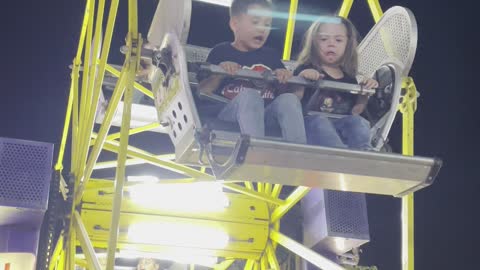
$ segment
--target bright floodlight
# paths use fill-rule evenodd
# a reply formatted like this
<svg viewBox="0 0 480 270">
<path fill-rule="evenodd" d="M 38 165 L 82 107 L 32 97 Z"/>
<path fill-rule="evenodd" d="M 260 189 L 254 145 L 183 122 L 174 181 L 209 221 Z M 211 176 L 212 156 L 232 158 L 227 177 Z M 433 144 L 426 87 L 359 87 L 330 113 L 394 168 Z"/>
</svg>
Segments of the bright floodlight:
<svg viewBox="0 0 480 270">
<path fill-rule="evenodd" d="M 166 245 L 181 247 L 192 247 L 210 249 L 223 249 L 228 245 L 229 237 L 227 233 L 223 230 L 205 225 L 195 225 L 171 221 L 173 222 L 166 222 L 136 223 L 129 226 L 128 231 L 128 236 L 129 240 L 139 243 L 149 244 Z"/>
<path fill-rule="evenodd" d="M 164 184 L 158 183 L 151 183 L 134 185 L 129 190 L 129 196 L 133 203 L 146 208 L 163 209 L 168 211 L 189 212 L 216 212 L 223 211 L 230 203 L 228 198 L 222 190 L 222 184 L 211 182 L 196 182 L 194 183 L 168 183 Z"/>
<path fill-rule="evenodd" d="M 143 176 L 128 176 L 128 182 L 133 183 L 133 182 L 138 183 L 158 183 L 159 181 L 158 177 L 146 175 L 145 176 L 141 175 Z"/>
<path fill-rule="evenodd" d="M 231 5 L 232 1 L 233 0 L 198 0 L 196 1 L 203 2 L 213 4 L 225 6 L 229 7 Z"/>
</svg>

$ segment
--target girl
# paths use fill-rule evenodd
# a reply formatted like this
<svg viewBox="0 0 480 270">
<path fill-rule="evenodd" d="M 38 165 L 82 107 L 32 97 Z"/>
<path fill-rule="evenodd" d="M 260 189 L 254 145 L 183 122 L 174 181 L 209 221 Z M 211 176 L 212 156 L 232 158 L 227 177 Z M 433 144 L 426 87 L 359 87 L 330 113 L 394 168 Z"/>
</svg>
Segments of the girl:
<svg viewBox="0 0 480 270">
<path fill-rule="evenodd" d="M 315 92 L 311 89 L 306 90 L 302 87 L 295 93 L 302 98 L 307 109 L 323 112 L 319 114 L 306 116 L 305 120 L 308 140 L 312 144 L 333 147 L 369 150 L 371 146 L 370 126 L 368 121 L 360 116 L 367 104 L 368 97 L 326 90 L 319 90 Z M 320 19 L 311 25 L 305 36 L 303 46 L 298 59 L 298 66 L 294 73 L 312 81 L 322 79 L 347 83 L 358 84 L 355 78 L 358 67 L 357 44 L 357 31 L 351 22 L 345 18 L 334 16 L 328 16 Z M 361 82 L 367 89 L 378 87 L 378 82 L 372 79 L 367 79 Z M 327 117 L 327 114 L 333 114 L 340 117 Z"/>
</svg>

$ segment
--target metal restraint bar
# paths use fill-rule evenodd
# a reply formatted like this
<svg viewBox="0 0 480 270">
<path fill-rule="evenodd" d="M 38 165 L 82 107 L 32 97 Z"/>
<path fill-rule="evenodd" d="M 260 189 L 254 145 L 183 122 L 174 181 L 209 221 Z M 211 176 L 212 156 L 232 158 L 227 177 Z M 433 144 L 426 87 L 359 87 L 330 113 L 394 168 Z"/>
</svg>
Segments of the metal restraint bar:
<svg viewBox="0 0 480 270">
<path fill-rule="evenodd" d="M 364 89 L 361 85 L 330 81 L 326 80 L 310 81 L 298 76 L 290 78 L 287 82 L 288 84 L 309 87 L 316 89 L 318 88 L 350 93 L 354 94 L 369 95 L 375 94 L 375 89 Z M 262 80 L 271 83 L 276 83 L 278 82 L 275 75 L 271 72 L 267 71 L 261 73 L 250 70 L 241 69 L 232 77 L 256 80 Z M 232 76 L 219 66 L 206 63 L 189 63 L 188 66 L 190 72 L 200 73 L 215 74 L 228 76 Z"/>
</svg>

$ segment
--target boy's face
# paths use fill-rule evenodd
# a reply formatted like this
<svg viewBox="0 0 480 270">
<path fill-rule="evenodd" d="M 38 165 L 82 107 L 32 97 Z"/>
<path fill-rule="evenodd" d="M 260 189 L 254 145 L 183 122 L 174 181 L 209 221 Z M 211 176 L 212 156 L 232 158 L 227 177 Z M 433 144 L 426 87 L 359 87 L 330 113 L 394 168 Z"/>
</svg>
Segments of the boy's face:
<svg viewBox="0 0 480 270">
<path fill-rule="evenodd" d="M 340 23 L 325 23 L 320 26 L 317 34 L 315 38 L 317 53 L 321 60 L 325 64 L 338 64 L 342 59 L 344 55 L 348 39 L 347 36 L 347 30 L 344 24 Z"/>
<path fill-rule="evenodd" d="M 271 10 L 260 5 L 255 4 L 248 7 L 248 12 L 232 17 L 230 21 L 230 26 L 234 34 L 235 38 L 233 45 L 237 49 L 241 51 L 250 51 L 261 48 L 265 43 L 270 33 L 272 20 L 271 14 Z"/>
</svg>

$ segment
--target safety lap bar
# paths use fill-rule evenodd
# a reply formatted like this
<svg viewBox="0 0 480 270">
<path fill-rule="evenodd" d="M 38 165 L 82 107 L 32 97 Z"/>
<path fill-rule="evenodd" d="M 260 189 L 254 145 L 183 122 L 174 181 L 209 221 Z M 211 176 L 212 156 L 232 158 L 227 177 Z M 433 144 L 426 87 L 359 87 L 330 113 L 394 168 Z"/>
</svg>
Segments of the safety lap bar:
<svg viewBox="0 0 480 270">
<path fill-rule="evenodd" d="M 318 89 L 318 88 L 331 90 L 359 95 L 371 95 L 375 94 L 375 89 L 366 89 L 361 85 L 330 81 L 326 80 L 311 81 L 295 75 L 286 82 L 290 84 Z M 225 71 L 224 69 L 219 66 L 206 63 L 188 63 L 188 68 L 190 72 L 201 73 L 205 73 L 206 75 L 215 74 L 255 80 L 262 80 L 271 83 L 279 82 L 276 77 L 271 71 L 266 71 L 261 73 L 254 71 L 241 69 L 233 76 Z"/>
</svg>

